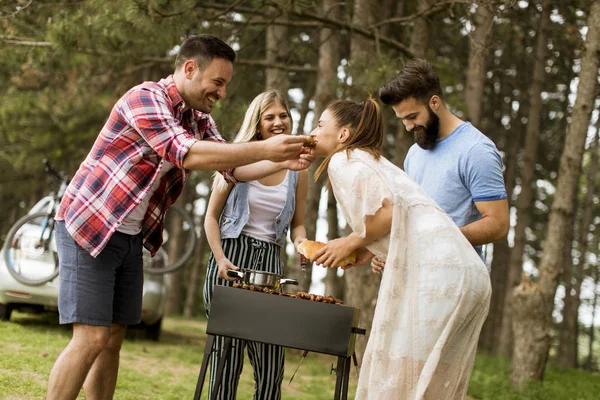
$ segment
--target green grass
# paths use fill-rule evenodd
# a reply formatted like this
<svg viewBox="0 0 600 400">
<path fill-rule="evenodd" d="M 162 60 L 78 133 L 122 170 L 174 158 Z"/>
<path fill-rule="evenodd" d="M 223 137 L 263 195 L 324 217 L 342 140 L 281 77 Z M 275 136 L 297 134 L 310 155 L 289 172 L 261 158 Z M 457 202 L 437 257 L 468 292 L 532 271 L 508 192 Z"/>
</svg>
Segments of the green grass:
<svg viewBox="0 0 600 400">
<path fill-rule="evenodd" d="M 206 320 L 191 320 L 174 317 L 165 318 L 161 341 L 126 340 L 122 348 L 119 375 L 115 398 L 120 400 L 155 399 L 189 399 L 193 396 L 204 349 Z M 0 399 L 43 399 L 49 373 L 57 357 L 70 339 L 70 328 L 59 326 L 55 315 L 48 314 L 33 316 L 14 312 L 10 322 L 0 322 Z M 329 375 L 331 364 L 338 361 L 336 357 L 310 353 L 303 362 L 292 383 L 287 384 L 301 356 L 301 351 L 287 349 L 286 354 L 286 366 L 283 388 L 283 399 L 297 399 L 316 400 L 333 398 L 335 383 L 335 374 Z M 251 399 L 254 385 L 251 365 L 247 362 L 241 377 L 238 392 L 238 399 Z M 355 372 L 351 370 L 349 398 L 353 400 L 357 381 Z M 207 399 L 207 383 L 205 383 L 202 399 Z M 80 399 L 86 398 L 81 394 Z"/>
<path fill-rule="evenodd" d="M 475 398 L 485 400 L 600 400 L 600 374 L 572 369 L 563 370 L 551 364 L 546 368 L 544 380 L 540 382 L 529 382 L 521 393 L 509 389 L 510 371 L 510 365 L 508 361 L 479 354 L 476 361 L 469 387 L 469 394 Z"/>
<path fill-rule="evenodd" d="M 155 399 L 190 399 L 194 391 L 204 348 L 206 320 L 200 319 L 191 320 L 175 317 L 165 318 L 160 342 L 137 340 L 126 340 L 121 353 L 121 365 L 115 398 L 120 400 Z M 57 318 L 54 314 L 32 315 L 14 313 L 10 322 L 0 322 L 0 399 L 43 399 L 48 375 L 56 358 L 70 339 L 70 328 L 58 325 Z M 544 383 L 530 383 L 521 393 L 509 389 L 509 365 L 505 360 L 478 355 L 468 393 L 476 400 L 596 400 L 600 398 L 600 375 L 577 370 L 563 371 L 553 366 L 547 368 Z M 332 398 L 335 385 L 335 374 L 330 375 L 331 364 L 337 361 L 335 357 L 309 353 L 290 386 L 288 382 L 301 356 L 301 351 L 286 350 L 286 368 L 283 389 L 283 399 L 319 400 Z M 246 362 L 237 394 L 239 399 L 251 399 L 253 390 L 252 368 Z M 349 398 L 353 399 L 357 381 L 355 371 L 351 370 Z M 206 384 L 202 399 L 207 397 Z"/>
</svg>

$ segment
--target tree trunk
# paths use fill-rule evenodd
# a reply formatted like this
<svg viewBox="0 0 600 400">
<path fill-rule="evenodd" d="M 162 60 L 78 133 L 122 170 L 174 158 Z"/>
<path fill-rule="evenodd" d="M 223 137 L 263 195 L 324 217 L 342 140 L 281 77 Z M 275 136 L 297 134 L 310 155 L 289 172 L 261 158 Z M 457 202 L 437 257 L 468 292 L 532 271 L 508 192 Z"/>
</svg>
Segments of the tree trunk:
<svg viewBox="0 0 600 400">
<path fill-rule="evenodd" d="M 572 219 L 567 231 L 563 234 L 563 240 L 565 243 L 563 250 L 562 267 L 564 272 L 560 278 L 563 283 L 565 291 L 565 296 L 563 310 L 563 315 L 567 308 L 572 308 L 571 304 L 567 305 L 568 298 L 572 297 L 569 293 L 574 290 L 573 279 L 574 279 L 573 272 L 574 265 L 573 262 L 573 247 L 575 246 L 574 239 L 575 235 L 574 229 L 577 219 L 578 202 L 579 182 L 574 193 L 573 200 L 573 208 Z M 569 333 L 564 331 L 569 329 L 563 317 L 562 324 L 559 325 L 558 334 L 559 340 L 562 340 L 564 334 L 565 335 L 569 336 Z M 577 339 L 564 337 L 565 340 Z M 575 325 L 577 322 L 577 314 L 575 317 Z M 574 313 L 578 313 L 576 309 Z M 573 330 L 577 330 L 576 326 Z"/>
<path fill-rule="evenodd" d="M 298 124 L 296 128 L 296 135 L 301 135 L 308 134 L 311 132 L 305 132 L 304 127 L 307 116 L 310 111 L 310 102 L 313 98 L 315 93 L 316 85 L 316 77 L 314 74 L 310 74 L 307 78 L 306 85 L 303 89 L 304 97 L 301 104 L 299 109 L 300 117 Z"/>
<path fill-rule="evenodd" d="M 356 343 L 356 353 L 360 361 L 365 349 L 373 319 L 374 308 L 376 303 L 380 280 L 378 275 L 373 274 L 371 270 L 368 266 L 358 266 L 344 271 L 345 289 L 345 302 L 349 305 L 360 309 L 361 313 L 361 319 L 360 326 L 369 330 L 365 336 L 358 336 Z M 368 68 L 372 47 L 372 43 L 363 37 L 357 35 L 353 35 L 351 45 L 351 63 L 355 67 L 359 66 Z M 371 7 L 371 2 L 367 0 L 356 0 L 354 4 L 354 13 L 352 22 L 359 26 L 368 26 L 373 22 L 374 18 Z M 360 96 L 354 100 L 363 100 L 364 95 L 357 91 L 355 91 L 356 96 Z M 353 77 L 353 82 L 359 81 L 361 77 Z"/>
<path fill-rule="evenodd" d="M 493 9 L 491 5 L 481 2 L 478 6 L 474 16 L 474 23 L 475 29 L 470 38 L 470 47 L 466 81 L 465 100 L 467 108 L 468 119 L 475 127 L 480 127 L 481 113 L 486 70 L 485 62 L 489 56 L 489 43 L 493 25 L 494 17 Z"/>
<path fill-rule="evenodd" d="M 309 180 L 305 219 L 305 226 L 307 234 L 307 239 L 316 240 L 316 235 L 317 221 L 319 217 L 319 208 L 324 179 L 323 176 L 316 183 L 313 178 L 314 174 L 321 162 L 314 162 L 309 168 L 308 172 L 309 176 Z M 298 263 L 289 264 L 289 271 L 288 276 L 299 280 L 299 285 L 295 287 L 289 285 L 288 289 L 294 293 L 298 291 L 308 292 L 312 282 L 312 276 L 313 264 L 308 260 L 306 274 L 303 274 Z"/>
<path fill-rule="evenodd" d="M 600 0 L 595 0 L 591 6 L 588 21 L 588 30 L 581 62 L 580 74 L 576 100 L 573 108 L 571 122 L 569 126 L 561 159 L 555 195 L 551 210 L 547 229 L 546 242 L 539 269 L 539 286 L 542 296 L 536 296 L 535 299 L 541 298 L 542 305 L 539 329 L 548 333 L 552 326 L 552 313 L 556 288 L 561 274 L 561 262 L 564 244 L 563 236 L 571 221 L 573 208 L 573 195 L 580 172 L 584 149 L 591 113 L 595 98 L 598 73 L 598 52 L 600 48 Z M 530 378 L 538 380 L 542 380 L 550 345 L 550 341 L 542 341 L 539 346 L 528 349 L 532 356 L 525 358 L 513 358 L 512 382 L 516 384 Z M 515 329 L 523 332 L 527 341 L 532 342 L 536 340 L 532 332 L 522 328 L 527 326 L 528 320 L 515 315 Z M 529 296 L 533 302 L 534 296 Z M 522 314 L 527 314 L 524 309 Z"/>
<path fill-rule="evenodd" d="M 343 276 L 338 276 L 338 270 L 334 268 L 330 268 L 326 271 L 325 284 L 325 296 L 332 296 L 337 299 L 341 299 L 344 298 L 344 280 Z"/>
<path fill-rule="evenodd" d="M 184 281 L 184 271 L 182 267 L 174 272 L 170 273 L 165 310 L 166 314 L 174 314 L 178 315 L 182 312 Z M 168 254 L 181 254 L 182 245 L 182 241 L 180 240 L 171 241 L 173 239 L 170 239 L 170 245 L 168 247 Z M 176 227 L 178 218 L 173 218 L 171 226 L 169 229 L 170 235 L 172 234 L 176 238 L 180 232 L 181 228 L 180 226 Z"/>
<path fill-rule="evenodd" d="M 341 37 L 340 32 L 336 29 L 330 29 L 324 26 L 320 31 L 318 70 L 316 83 L 313 125 L 313 130 L 316 126 L 320 116 L 330 102 L 336 98 L 336 91 L 338 84 L 337 70 L 341 60 Z M 342 20 L 342 8 L 336 0 L 324 0 L 322 6 L 323 14 L 334 20 Z"/>
<path fill-rule="evenodd" d="M 429 43 L 429 22 L 427 17 L 419 17 L 415 19 L 410 40 L 410 49 L 416 58 L 426 58 L 426 53 Z M 417 12 L 423 12 L 429 9 L 438 0 L 419 0 L 417 8 Z"/>
<path fill-rule="evenodd" d="M 395 115 L 392 117 L 396 119 L 395 144 L 394 162 L 399 168 L 404 169 L 404 161 L 409 149 L 414 143 L 413 136 L 410 132 L 406 131 L 405 127 L 401 120 L 396 118 Z M 404 16 L 405 10 L 405 6 L 404 2 L 398 2 L 396 9 L 396 17 L 400 17 Z M 414 34 L 411 38 L 411 43 L 419 41 Z"/>
<path fill-rule="evenodd" d="M 588 237 L 593 217 L 594 199 L 596 179 L 598 171 L 598 144 L 600 128 L 600 121 L 597 125 L 597 130 L 595 140 L 590 148 L 591 160 L 588 168 L 587 181 L 587 191 L 583 206 L 583 214 L 581 222 L 578 241 L 579 245 L 579 255 L 577 263 L 572 266 L 570 274 L 565 271 L 565 276 L 570 275 L 570 280 L 564 279 L 565 283 L 565 296 L 563 314 L 563 323 L 560 332 L 560 339 L 557 359 L 557 363 L 564 368 L 576 368 L 578 363 L 578 314 L 580 303 L 580 299 L 581 285 L 583 280 L 585 263 L 588 246 Z M 565 264 L 567 267 L 572 264 Z"/>
<path fill-rule="evenodd" d="M 548 313 L 545 307 L 544 296 L 538 285 L 532 284 L 529 278 L 523 273 L 521 284 L 513 290 L 511 298 L 514 315 L 514 321 L 515 342 L 512 366 L 511 383 L 513 387 L 521 388 L 527 379 L 541 379 L 543 374 L 549 351 L 543 351 L 550 347 L 550 331 L 544 327 L 544 321 Z M 531 365 L 535 365 L 536 369 L 526 368 Z"/>
<path fill-rule="evenodd" d="M 504 300 L 506 296 L 506 275 L 510 259 L 510 247 L 506 238 L 493 243 L 493 257 L 491 265 L 491 272 L 490 277 L 492 285 L 492 296 L 488 316 L 483 326 L 479 344 L 480 348 L 491 354 L 497 354 L 499 349 L 499 344 L 503 315 Z M 520 146 L 520 140 L 512 140 L 506 151 L 505 161 L 506 167 L 504 174 L 504 179 L 507 192 L 507 197 L 510 205 L 516 180 L 516 173 L 518 157 L 518 153 Z"/>
<path fill-rule="evenodd" d="M 600 295 L 598 291 L 600 284 L 600 270 L 596 269 L 595 274 L 592 306 L 591 325 L 590 323 L 589 333 L 588 352 L 587 359 L 585 364 L 585 368 L 589 370 L 594 370 L 593 348 L 595 336 L 595 324 L 594 324 L 596 313 L 596 308 L 598 304 L 598 299 Z"/>
<path fill-rule="evenodd" d="M 367 333 L 363 336 L 357 335 L 355 350 L 360 364 L 368 341 L 373 320 L 375 307 L 377 302 L 377 296 L 381 280 L 380 276 L 373 273 L 368 265 L 362 265 L 344 271 L 344 304 L 360 309 L 360 316 L 359 327 L 367 329 Z M 348 226 L 345 233 L 346 235 L 351 232 Z"/>
<path fill-rule="evenodd" d="M 482 3 L 478 6 L 474 16 L 474 23 L 475 29 L 470 36 L 470 48 L 466 80 L 465 101 L 467 108 L 467 118 L 475 127 L 480 127 L 482 104 L 486 73 L 486 61 L 489 56 L 489 42 L 493 26 L 494 14 L 491 5 Z M 497 268 L 491 270 L 491 278 L 493 290 L 489 313 L 479 339 L 480 347 L 491 353 L 495 328 L 493 323 L 494 317 L 498 311 L 498 290 L 503 290 L 504 284 L 503 271 Z M 494 258 L 505 263 L 501 266 L 506 266 L 508 244 L 506 239 L 494 243 Z M 493 284 L 497 282 L 501 285 Z"/>
<path fill-rule="evenodd" d="M 416 58 L 426 58 L 426 53 L 429 43 L 429 23 L 426 17 L 420 17 L 415 20 L 410 40 L 410 49 Z M 394 163 L 399 167 L 403 169 L 404 161 L 409 148 L 414 144 L 413 135 L 406 130 L 404 125 L 399 119 L 396 130 L 396 143 Z M 424 11 L 430 8 L 437 0 L 423 0 L 418 3 L 418 12 Z"/>
<path fill-rule="evenodd" d="M 314 107 L 313 128 L 317 125 L 318 120 L 329 102 L 336 98 L 337 79 L 337 69 L 341 60 L 341 37 L 338 30 L 322 27 L 320 33 L 318 71 L 316 79 L 316 87 L 314 99 L 315 103 Z M 316 226 L 323 183 L 324 179 L 314 182 L 313 176 L 321 162 L 314 162 L 309 168 L 309 182 L 305 221 L 305 225 L 307 232 L 307 238 L 312 240 L 316 239 Z M 324 0 L 322 7 L 322 13 L 333 19 L 341 20 L 341 8 L 335 0 Z M 308 264 L 307 278 L 297 289 L 308 292 L 312 278 L 312 263 Z M 290 277 L 301 278 L 300 266 L 296 268 L 290 268 Z"/>
<path fill-rule="evenodd" d="M 204 221 L 208 204 L 208 195 L 205 199 L 205 206 L 199 223 L 200 233 L 195 251 L 193 257 L 193 262 L 191 266 L 189 282 L 187 289 L 183 315 L 188 318 L 197 314 L 197 310 L 196 306 L 200 302 L 197 294 L 199 289 L 202 290 L 206 268 L 206 264 L 204 260 L 208 248 L 208 244 L 204 228 Z"/>
<path fill-rule="evenodd" d="M 326 272 L 325 283 L 325 295 L 329 295 L 339 299 L 343 298 L 343 289 L 344 281 L 343 277 L 338 276 L 338 268 L 328 268 Z M 327 238 L 330 240 L 335 239 L 339 237 L 338 221 L 337 204 L 332 190 L 328 190 L 328 196 L 327 211 L 328 231 Z"/>
<path fill-rule="evenodd" d="M 184 275 L 185 265 L 174 272 L 170 273 L 165 310 L 166 314 L 173 314 L 180 315 L 183 310 L 185 280 Z M 180 239 L 182 228 L 182 223 L 180 218 L 176 215 L 171 215 L 169 227 L 169 241 L 167 245 L 167 251 L 170 259 L 175 259 L 183 252 L 183 246 L 185 241 Z M 182 207 L 193 200 L 194 191 L 192 190 L 191 185 L 186 185 L 180 197 L 176 203 Z"/>
<path fill-rule="evenodd" d="M 548 28 L 550 23 L 551 5 L 551 0 L 543 0 L 537 39 L 532 81 L 529 91 L 530 105 L 525 136 L 524 163 L 521 173 L 521 192 L 518 197 L 516 206 L 517 212 L 517 223 L 515 227 L 514 242 L 509 265 L 505 299 L 503 310 L 503 320 L 499 345 L 500 354 L 506 357 L 512 357 L 513 346 L 512 313 L 510 295 L 519 282 L 522 270 L 523 257 L 526 240 L 526 229 L 529 225 L 529 215 L 534 194 L 533 188 L 538 140 L 542 106 L 541 94 L 543 86 L 545 62 L 548 50 Z"/>
<path fill-rule="evenodd" d="M 378 7 L 376 11 L 379 20 L 394 17 L 401 17 L 405 15 L 405 10 L 407 6 L 407 0 L 382 0 L 378 2 Z M 393 37 L 402 41 L 404 35 L 403 34 L 406 28 L 402 25 L 386 24 L 378 28 L 380 36 L 387 37 Z"/>
<path fill-rule="evenodd" d="M 285 65 L 288 61 L 288 27 L 285 25 L 279 25 L 269 24 L 267 28 L 266 41 L 266 61 L 270 64 L 281 64 Z M 276 89 L 286 96 L 290 85 L 288 74 L 285 69 L 272 68 L 266 67 L 266 89 Z M 287 21 L 287 15 L 285 8 L 280 8 L 268 7 L 271 11 L 271 17 L 279 21 Z"/>
</svg>

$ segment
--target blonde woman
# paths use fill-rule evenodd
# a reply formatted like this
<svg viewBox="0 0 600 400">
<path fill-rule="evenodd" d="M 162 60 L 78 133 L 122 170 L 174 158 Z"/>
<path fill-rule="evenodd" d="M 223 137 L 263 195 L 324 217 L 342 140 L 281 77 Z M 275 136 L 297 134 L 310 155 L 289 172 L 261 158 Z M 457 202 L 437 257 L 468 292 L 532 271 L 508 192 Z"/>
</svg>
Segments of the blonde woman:
<svg viewBox="0 0 600 400">
<path fill-rule="evenodd" d="M 208 316 L 210 316 L 210 306 L 214 285 L 232 285 L 231 278 L 227 278 L 227 270 L 245 268 L 283 274 L 283 268 L 280 253 L 286 242 L 287 231 L 291 228 L 291 238 L 296 247 L 307 235 L 303 224 L 306 202 L 308 174 L 306 170 L 296 171 L 285 169 L 286 163 L 280 165 L 281 169 L 257 181 L 230 184 L 216 174 L 205 218 L 205 230 L 211 250 L 204 289 L 204 301 Z M 284 348 L 272 345 L 234 339 L 232 348 L 227 361 L 218 399 L 235 399 L 239 377 L 243 368 L 244 348 L 248 349 L 248 357 L 254 370 L 255 388 L 254 399 L 280 399 L 284 367 Z M 241 128 L 233 142 L 244 142 L 264 140 L 276 135 L 289 135 L 292 129 L 292 121 L 287 101 L 277 90 L 269 90 L 258 95 L 249 106 Z M 209 397 L 214 391 L 217 360 L 216 352 L 212 352 Z M 216 349 L 222 348 L 223 338 L 216 337 Z"/>
</svg>

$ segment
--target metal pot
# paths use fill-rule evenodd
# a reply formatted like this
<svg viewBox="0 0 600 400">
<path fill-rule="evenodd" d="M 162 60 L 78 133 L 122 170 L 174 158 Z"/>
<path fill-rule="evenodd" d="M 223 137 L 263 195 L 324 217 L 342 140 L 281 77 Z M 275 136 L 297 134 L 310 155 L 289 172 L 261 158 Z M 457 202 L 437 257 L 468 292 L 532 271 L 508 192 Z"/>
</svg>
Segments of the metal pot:
<svg viewBox="0 0 600 400">
<path fill-rule="evenodd" d="M 227 270 L 227 275 L 230 277 L 241 279 L 245 284 L 252 285 L 264 288 L 268 288 L 276 291 L 280 291 L 283 284 L 289 284 L 298 285 L 298 280 L 290 278 L 285 278 L 279 274 L 253 270 Z"/>
</svg>

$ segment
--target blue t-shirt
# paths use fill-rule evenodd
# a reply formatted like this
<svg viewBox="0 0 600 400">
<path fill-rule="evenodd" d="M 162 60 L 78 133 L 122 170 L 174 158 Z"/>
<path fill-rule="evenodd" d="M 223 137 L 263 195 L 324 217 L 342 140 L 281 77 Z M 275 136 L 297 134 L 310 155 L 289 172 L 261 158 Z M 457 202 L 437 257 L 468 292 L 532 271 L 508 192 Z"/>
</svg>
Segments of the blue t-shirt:
<svg viewBox="0 0 600 400">
<path fill-rule="evenodd" d="M 410 148 L 404 163 L 405 172 L 444 210 L 459 227 L 466 225 L 480 219 L 481 215 L 475 206 L 475 202 L 499 200 L 507 198 L 502 171 L 502 159 L 494 143 L 471 124 L 467 122 L 460 125 L 448 136 L 438 141 L 434 149 L 430 150 L 425 150 L 415 144 Z M 476 246 L 478 253 L 482 253 L 481 246 Z"/>
</svg>

